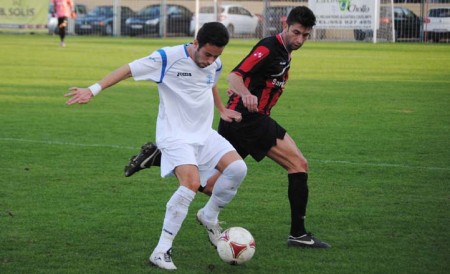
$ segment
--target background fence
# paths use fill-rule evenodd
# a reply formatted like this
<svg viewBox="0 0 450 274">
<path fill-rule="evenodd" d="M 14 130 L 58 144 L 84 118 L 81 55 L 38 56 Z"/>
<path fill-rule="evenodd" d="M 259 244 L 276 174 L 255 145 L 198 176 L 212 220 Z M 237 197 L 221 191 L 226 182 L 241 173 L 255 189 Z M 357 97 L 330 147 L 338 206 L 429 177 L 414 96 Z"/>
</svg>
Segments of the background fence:
<svg viewBox="0 0 450 274">
<path fill-rule="evenodd" d="M 308 0 L 249 0 L 245 1 L 237 0 L 135 0 L 74 0 L 77 7 L 78 18 L 69 22 L 68 34 L 83 35 L 104 35 L 158 37 L 193 36 L 198 27 L 205 21 L 220 21 L 225 24 L 234 38 L 261 38 L 281 31 L 286 16 L 292 7 L 300 5 L 308 5 Z M 378 19 L 379 25 L 375 38 L 371 29 L 345 28 L 321 28 L 320 23 L 315 28 L 312 39 L 328 41 L 380 41 L 441 42 L 448 43 L 450 36 L 450 0 L 381 0 Z M 45 27 L 49 34 L 53 34 L 58 31 L 56 27 L 56 18 L 52 17 L 52 8 L 49 7 L 49 21 Z M 353 3 L 347 0 L 331 0 L 331 3 L 343 5 Z M 367 0 L 369 4 L 374 0 Z"/>
</svg>

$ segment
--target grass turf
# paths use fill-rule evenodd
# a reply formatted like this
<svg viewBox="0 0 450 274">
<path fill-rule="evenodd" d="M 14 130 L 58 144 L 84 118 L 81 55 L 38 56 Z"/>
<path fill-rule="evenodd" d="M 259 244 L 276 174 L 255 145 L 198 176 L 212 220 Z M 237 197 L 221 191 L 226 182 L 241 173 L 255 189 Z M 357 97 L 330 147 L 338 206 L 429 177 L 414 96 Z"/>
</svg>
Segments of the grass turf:
<svg viewBox="0 0 450 274">
<path fill-rule="evenodd" d="M 257 244 L 255 257 L 248 264 L 236 267 L 223 264 L 207 241 L 206 233 L 195 221 L 195 213 L 208 199 L 200 193 L 191 205 L 189 214 L 174 244 L 174 262 L 182 273 L 446 273 L 449 266 L 449 251 L 450 108 L 450 52 L 447 45 L 414 44 L 321 43 L 308 42 L 302 49 L 294 53 L 290 78 L 284 93 L 272 114 L 288 131 L 308 159 L 310 166 L 310 196 L 307 226 L 318 237 L 334 246 L 327 251 L 286 248 L 286 240 L 289 229 L 289 206 L 287 200 L 287 177 L 285 171 L 267 159 L 259 163 L 246 159 L 250 171 L 235 199 L 220 215 L 226 226 L 244 226 L 253 233 Z M 70 86 L 88 86 L 115 68 L 163 46 L 190 42 L 186 39 L 163 39 L 68 37 L 66 49 L 58 47 L 57 37 L 42 35 L 1 35 L 0 54 L 2 64 L 0 68 L 0 273 L 161 273 L 165 271 L 147 267 L 147 259 L 159 237 L 166 203 L 177 186 L 176 179 L 160 179 L 158 168 L 143 171 L 130 178 L 123 177 L 123 167 L 143 142 L 153 140 L 158 102 L 156 85 L 128 80 L 103 92 L 88 105 L 66 106 L 63 95 Z M 222 56 L 224 71 L 220 85 L 225 101 L 225 76 L 253 46 L 254 40 L 232 40 Z"/>
</svg>

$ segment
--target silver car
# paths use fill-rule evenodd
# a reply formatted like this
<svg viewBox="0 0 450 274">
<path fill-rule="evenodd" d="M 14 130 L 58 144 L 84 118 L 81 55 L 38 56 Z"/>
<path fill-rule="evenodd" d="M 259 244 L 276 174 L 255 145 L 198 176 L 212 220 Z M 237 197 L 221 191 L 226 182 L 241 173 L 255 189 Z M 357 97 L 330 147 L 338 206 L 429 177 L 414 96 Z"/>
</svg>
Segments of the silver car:
<svg viewBox="0 0 450 274">
<path fill-rule="evenodd" d="M 217 21 L 222 23 L 228 30 L 231 37 L 237 34 L 241 35 L 243 34 L 247 34 L 251 36 L 255 36 L 259 25 L 260 18 L 242 6 L 233 4 L 224 4 L 217 7 L 217 16 L 216 18 L 215 10 L 214 6 L 205 6 L 200 8 L 198 19 L 199 19 L 198 25 L 199 29 L 204 23 L 208 22 Z M 190 28 L 192 35 L 195 31 L 196 25 L 196 16 L 193 16 Z"/>
<path fill-rule="evenodd" d="M 423 26 L 425 39 L 427 41 L 439 42 L 442 39 L 450 39 L 450 7 L 436 7 L 434 8 L 430 8 L 428 12 L 428 16 L 424 19 L 424 28 Z"/>
</svg>

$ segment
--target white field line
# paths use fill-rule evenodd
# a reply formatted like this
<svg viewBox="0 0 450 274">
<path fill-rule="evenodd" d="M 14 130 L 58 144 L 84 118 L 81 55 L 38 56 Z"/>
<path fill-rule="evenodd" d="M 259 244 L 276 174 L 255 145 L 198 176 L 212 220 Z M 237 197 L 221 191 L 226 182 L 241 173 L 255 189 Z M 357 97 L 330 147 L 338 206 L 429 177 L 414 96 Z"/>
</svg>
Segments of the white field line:
<svg viewBox="0 0 450 274">
<path fill-rule="evenodd" d="M 383 163 L 369 163 L 355 162 L 339 160 L 329 160 L 307 159 L 310 161 L 315 162 L 337 164 L 348 165 L 363 166 L 378 167 L 395 168 L 416 169 L 435 170 L 450 171 L 450 168 L 439 167 L 427 166 L 415 166 L 395 164 Z M 134 147 L 117 145 L 101 144 L 87 144 L 68 142 L 59 141 L 39 140 L 34 140 L 15 138 L 0 138 L 0 141 L 11 142 L 17 142 L 36 143 L 48 145 L 65 145 L 69 146 L 90 147 L 101 147 L 119 149 L 135 150 L 139 150 L 139 147 Z"/>
</svg>

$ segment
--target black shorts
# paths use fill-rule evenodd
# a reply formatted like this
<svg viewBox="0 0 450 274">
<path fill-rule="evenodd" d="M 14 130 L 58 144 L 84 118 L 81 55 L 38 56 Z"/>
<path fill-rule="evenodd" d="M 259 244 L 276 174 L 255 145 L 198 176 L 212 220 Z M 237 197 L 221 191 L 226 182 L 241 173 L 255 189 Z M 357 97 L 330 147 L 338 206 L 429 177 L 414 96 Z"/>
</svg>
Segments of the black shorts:
<svg viewBox="0 0 450 274">
<path fill-rule="evenodd" d="M 276 145 L 277 139 L 283 139 L 287 131 L 269 116 L 263 115 L 251 115 L 250 117 L 246 117 L 240 122 L 226 122 L 221 119 L 219 123 L 218 132 L 232 144 L 243 159 L 250 154 L 255 160 L 259 162 L 266 156 L 268 151 L 275 145 Z"/>
<path fill-rule="evenodd" d="M 61 27 L 60 28 L 59 26 L 61 26 L 61 24 L 65 22 L 67 25 L 68 19 L 67 17 L 58 17 L 58 27 L 59 27 L 60 29 Z"/>
</svg>

